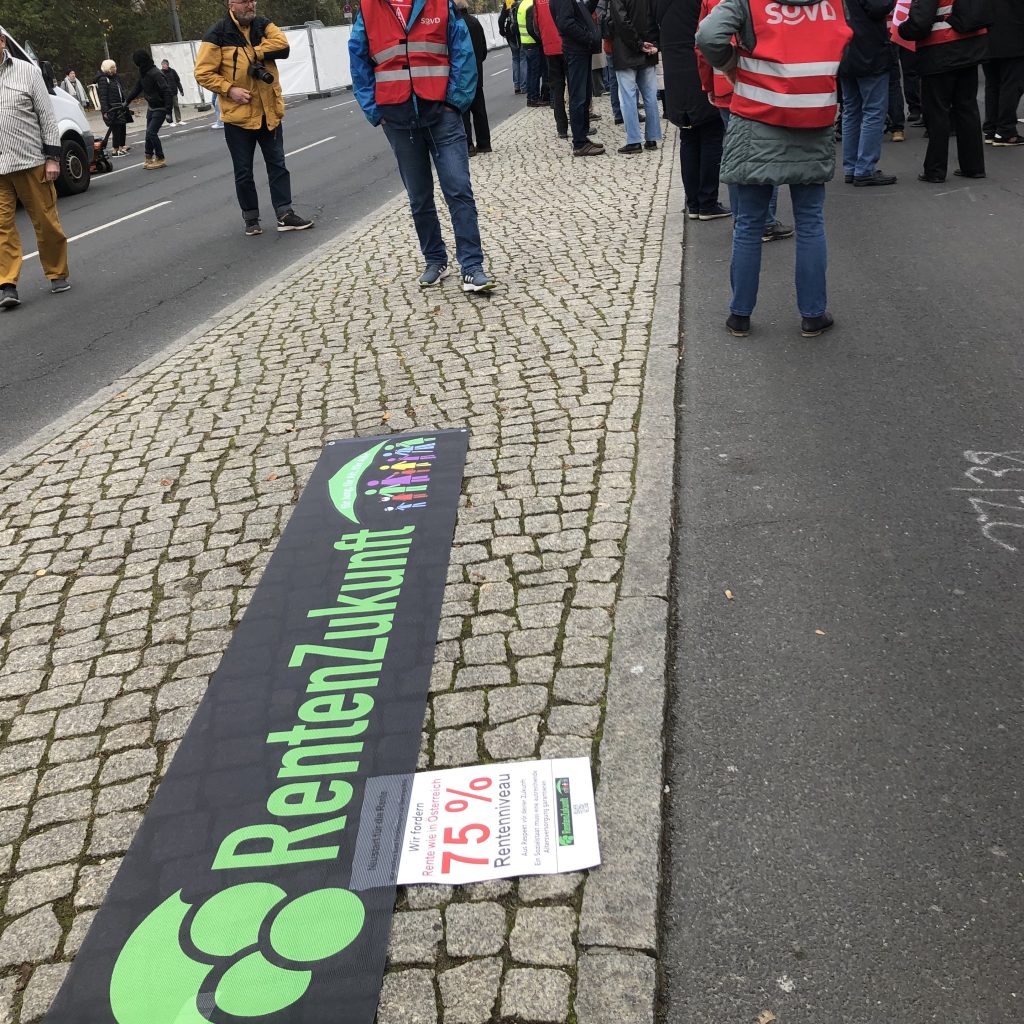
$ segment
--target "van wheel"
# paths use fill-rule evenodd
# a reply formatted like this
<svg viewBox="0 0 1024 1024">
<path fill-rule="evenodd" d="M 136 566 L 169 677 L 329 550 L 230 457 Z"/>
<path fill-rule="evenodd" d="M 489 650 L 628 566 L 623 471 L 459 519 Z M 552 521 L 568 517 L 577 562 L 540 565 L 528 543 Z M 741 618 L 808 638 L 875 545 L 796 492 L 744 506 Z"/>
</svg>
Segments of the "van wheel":
<svg viewBox="0 0 1024 1024">
<path fill-rule="evenodd" d="M 83 145 L 75 139 L 67 139 L 62 142 L 60 162 L 60 173 L 55 183 L 58 194 L 64 196 L 81 194 L 87 190 L 90 182 L 89 169 L 89 162 Z"/>
</svg>

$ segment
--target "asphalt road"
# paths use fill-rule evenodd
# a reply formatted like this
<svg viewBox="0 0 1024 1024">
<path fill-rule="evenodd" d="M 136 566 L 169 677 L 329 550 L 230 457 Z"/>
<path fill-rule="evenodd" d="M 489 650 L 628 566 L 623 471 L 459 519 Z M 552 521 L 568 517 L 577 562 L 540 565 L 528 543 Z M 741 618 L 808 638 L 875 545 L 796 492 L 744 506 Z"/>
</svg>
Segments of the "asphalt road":
<svg viewBox="0 0 1024 1024">
<path fill-rule="evenodd" d="M 200 323 L 376 208 L 402 188 L 396 164 L 382 131 L 369 126 L 349 91 L 328 99 L 290 101 L 283 127 L 296 211 L 316 220 L 313 231 L 276 233 L 263 164 L 257 153 L 256 174 L 264 216 L 264 235 L 244 237 L 223 132 L 210 130 L 211 115 L 161 133 L 169 167 L 155 172 L 142 170 L 142 132 L 129 134 L 130 156 L 114 161 L 114 172 L 95 177 L 85 195 L 60 200 L 59 213 L 69 239 L 72 291 L 51 297 L 36 257 L 26 259 L 19 286 L 23 306 L 0 314 L 0 450 L 6 451 Z M 523 97 L 513 95 L 508 50 L 492 51 L 484 65 L 486 95 L 492 127 L 523 106 Z M 26 254 L 36 250 L 34 233 L 23 210 L 17 218 Z"/>
<path fill-rule="evenodd" d="M 793 241 L 767 245 L 753 335 L 743 340 L 727 336 L 729 221 L 688 225 L 677 564 L 678 636 L 671 711 L 669 898 L 665 926 L 665 1020 L 682 1024 L 753 1024 L 767 1010 L 783 1024 L 1007 1023 L 1024 1020 L 1024 784 L 1022 685 L 1024 674 L 1024 351 L 1020 318 L 1024 161 L 1016 151 L 986 149 L 989 179 L 933 186 L 915 181 L 923 153 L 920 128 L 903 144 L 886 143 L 881 167 L 901 175 L 895 188 L 829 187 L 830 302 L 838 327 L 818 340 L 801 339 L 792 283 Z"/>
</svg>

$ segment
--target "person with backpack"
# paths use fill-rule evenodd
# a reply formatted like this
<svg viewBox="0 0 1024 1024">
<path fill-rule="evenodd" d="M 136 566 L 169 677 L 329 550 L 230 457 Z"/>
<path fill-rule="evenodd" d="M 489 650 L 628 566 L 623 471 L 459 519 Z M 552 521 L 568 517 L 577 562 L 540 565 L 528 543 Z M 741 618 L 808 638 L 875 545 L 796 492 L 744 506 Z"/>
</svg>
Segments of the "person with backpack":
<svg viewBox="0 0 1024 1024">
<path fill-rule="evenodd" d="M 528 107 L 547 106 L 541 99 L 541 85 L 543 53 L 539 34 L 532 11 L 534 0 L 518 0 L 516 7 L 517 31 L 521 50 L 525 55 L 527 70 L 526 90 Z M 533 31 L 529 28 L 532 23 Z"/>
<path fill-rule="evenodd" d="M 490 132 L 484 93 L 483 76 L 483 65 L 488 53 L 485 31 L 481 23 L 468 9 L 468 0 L 454 0 L 456 11 L 468 26 L 475 56 L 477 71 L 477 85 L 473 100 L 469 108 L 462 114 L 469 156 L 492 153 Z"/>
<path fill-rule="evenodd" d="M 984 145 L 977 100 L 979 64 L 986 58 L 988 50 L 987 27 L 991 20 L 991 0 L 913 0 L 908 16 L 897 28 L 901 37 L 917 43 L 918 71 L 921 78 L 922 109 L 928 136 L 928 144 L 919 181 L 941 183 L 946 179 L 951 121 L 956 135 L 960 167 L 953 171 L 957 176 L 972 179 L 985 178 Z"/>
<path fill-rule="evenodd" d="M 533 10 L 545 57 L 551 104 L 558 138 L 568 139 L 568 117 L 566 107 L 566 68 L 562 41 L 551 12 L 550 0 L 534 0 Z"/>
<path fill-rule="evenodd" d="M 512 72 L 514 91 L 515 95 L 522 94 L 526 87 L 526 75 L 525 56 L 522 52 L 518 37 L 516 15 L 519 0 L 505 0 L 498 17 L 498 30 L 500 35 L 505 38 L 509 46 L 512 60 Z"/>
</svg>

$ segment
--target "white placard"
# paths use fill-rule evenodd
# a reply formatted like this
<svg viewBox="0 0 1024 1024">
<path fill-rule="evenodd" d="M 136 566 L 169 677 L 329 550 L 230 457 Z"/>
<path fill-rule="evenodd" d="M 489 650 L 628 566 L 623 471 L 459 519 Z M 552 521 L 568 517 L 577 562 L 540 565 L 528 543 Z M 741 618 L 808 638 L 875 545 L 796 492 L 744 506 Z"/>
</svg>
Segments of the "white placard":
<svg viewBox="0 0 1024 1024">
<path fill-rule="evenodd" d="M 399 884 L 463 884 L 507 877 L 577 871 L 600 864 L 595 802 L 589 758 L 575 758 L 470 766 L 415 774 L 397 880 Z"/>
</svg>

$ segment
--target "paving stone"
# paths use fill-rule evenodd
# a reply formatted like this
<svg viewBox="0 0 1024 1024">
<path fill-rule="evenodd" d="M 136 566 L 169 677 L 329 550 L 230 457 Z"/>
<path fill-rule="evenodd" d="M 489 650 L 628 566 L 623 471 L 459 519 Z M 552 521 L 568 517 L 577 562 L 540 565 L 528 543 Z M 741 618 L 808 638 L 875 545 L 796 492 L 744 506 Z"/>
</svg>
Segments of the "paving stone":
<svg viewBox="0 0 1024 1024">
<path fill-rule="evenodd" d="M 473 691 L 465 693 L 444 694 L 434 697 L 432 702 L 435 726 L 440 729 L 456 727 L 462 725 L 483 723 L 485 716 L 485 694 L 481 691 Z"/>
<path fill-rule="evenodd" d="M 445 910 L 445 940 L 448 955 L 454 957 L 477 957 L 498 954 L 504 946 L 507 934 L 506 914 L 503 907 L 495 903 L 473 903 L 450 904 Z"/>
<path fill-rule="evenodd" d="M 480 585 L 477 608 L 480 612 L 497 611 L 507 611 L 515 607 L 515 592 L 511 584 L 506 582 L 497 582 L 495 583 L 484 583 Z"/>
<path fill-rule="evenodd" d="M 40 796 L 55 793 L 63 793 L 82 786 L 90 785 L 99 769 L 99 758 L 91 758 L 85 760 L 56 766 L 45 771 L 40 781 L 38 792 Z"/>
<path fill-rule="evenodd" d="M 520 879 L 518 885 L 518 893 L 520 901 L 527 904 L 550 900 L 571 901 L 584 877 L 581 872 L 558 874 L 530 876 Z"/>
<path fill-rule="evenodd" d="M 525 684 L 540 684 L 547 687 L 553 680 L 555 669 L 555 659 L 551 656 L 539 656 L 518 659 L 515 666 L 518 682 Z"/>
<path fill-rule="evenodd" d="M 473 728 L 439 730 L 434 737 L 434 767 L 453 767 L 461 765 L 478 763 L 479 759 L 477 730 Z"/>
<path fill-rule="evenodd" d="M 28 807 L 22 807 L 0 811 L 0 844 L 7 844 L 15 842 L 21 836 L 28 814 Z"/>
<path fill-rule="evenodd" d="M 572 967 L 575 963 L 576 955 L 573 938 L 577 922 L 577 914 L 573 907 L 551 907 L 521 908 L 516 912 L 514 925 L 509 940 L 509 947 L 513 960 L 525 964 Z"/>
<path fill-rule="evenodd" d="M 603 638 L 577 636 L 567 640 L 561 654 L 561 664 L 566 667 L 585 666 L 603 666 L 607 661 L 609 654 L 609 643 L 607 639 Z"/>
<path fill-rule="evenodd" d="M 507 665 L 491 665 L 487 666 L 462 668 L 456 673 L 455 686 L 456 690 L 486 688 L 510 685 L 512 681 L 511 670 Z"/>
<path fill-rule="evenodd" d="M 533 757 L 537 748 L 541 720 L 539 716 L 528 716 L 497 727 L 484 733 L 483 742 L 489 756 L 498 761 Z"/>
<path fill-rule="evenodd" d="M 129 748 L 139 747 L 150 742 L 152 731 L 152 725 L 147 721 L 124 725 L 110 731 L 103 739 L 102 748 L 104 753 L 116 752 Z M 169 738 L 157 736 L 157 739 Z"/>
<path fill-rule="evenodd" d="M 17 871 L 27 871 L 52 865 L 75 861 L 80 855 L 84 847 L 87 827 L 85 822 L 68 823 L 31 836 L 22 843 L 17 860 Z"/>
<path fill-rule="evenodd" d="M 21 1024 L 27 1024 L 40 1018 L 46 1013 L 57 994 L 70 967 L 69 963 L 39 965 L 33 972 L 23 996 L 20 1018 Z"/>
<path fill-rule="evenodd" d="M 592 951 L 583 953 L 579 958 L 575 1008 L 578 1024 L 654 1024 L 654 996 L 657 984 L 657 969 L 655 959 L 642 954 L 613 951 Z"/>
<path fill-rule="evenodd" d="M 64 941 L 63 952 L 64 956 L 72 957 L 77 954 L 97 912 L 93 910 L 80 912 L 75 916 L 68 934 Z"/>
<path fill-rule="evenodd" d="M 22 740 L 33 739 L 47 735 L 50 731 L 56 717 L 56 712 L 44 712 L 33 714 L 24 714 L 18 717 L 7 736 L 7 742 L 14 742 Z"/>
<path fill-rule="evenodd" d="M 566 735 L 549 735 L 542 740 L 538 756 L 544 759 L 554 759 L 584 757 L 592 757 L 594 753 L 593 745 L 594 741 L 590 738 Z"/>
<path fill-rule="evenodd" d="M 36 780 L 35 773 L 26 773 L 5 780 L 0 787 L 0 809 L 12 806 L 27 805 L 34 791 Z"/>
<path fill-rule="evenodd" d="M 96 808 L 96 814 L 101 815 L 116 811 L 123 811 L 143 806 L 148 802 L 150 791 L 150 781 L 144 778 L 121 784 L 111 785 L 102 789 L 97 799 Z"/>
<path fill-rule="evenodd" d="M 436 909 L 402 912 L 394 915 L 388 953 L 389 962 L 397 965 L 414 964 L 433 964 L 443 935 L 443 925 L 440 911 Z"/>
<path fill-rule="evenodd" d="M 491 1021 L 498 995 L 502 972 L 502 964 L 500 958 L 476 959 L 443 972 L 437 977 L 442 999 L 444 1024 L 487 1024 Z"/>
<path fill-rule="evenodd" d="M 0 1024 L 14 1024 L 14 1005 L 20 979 L 16 976 L 0 978 Z"/>
<path fill-rule="evenodd" d="M 108 707 L 102 721 L 103 726 L 108 728 L 135 722 L 148 718 L 150 711 L 151 698 L 145 692 L 135 692 L 113 700 Z"/>
<path fill-rule="evenodd" d="M 548 732 L 554 734 L 566 734 L 587 737 L 591 737 L 595 735 L 600 722 L 601 708 L 595 705 L 561 705 L 551 709 L 547 721 Z"/>
<path fill-rule="evenodd" d="M 507 658 L 507 654 L 504 637 L 500 636 L 487 636 L 485 637 L 473 637 L 463 642 L 462 647 L 463 659 L 467 665 L 505 665 Z"/>
<path fill-rule="evenodd" d="M 606 687 L 606 676 L 603 668 L 562 668 L 556 672 L 554 682 L 554 696 L 562 701 L 584 704 L 596 704 L 603 698 Z"/>
<path fill-rule="evenodd" d="M 44 741 L 38 740 L 6 746 L 0 753 L 0 777 L 37 768 L 41 762 L 44 755 L 46 745 Z"/>
<path fill-rule="evenodd" d="M 119 853 L 126 851 L 141 823 L 143 813 L 135 811 L 111 813 L 94 819 L 89 850 L 91 856 L 102 856 Z"/>
<path fill-rule="evenodd" d="M 101 785 L 133 778 L 142 775 L 152 775 L 156 768 L 157 758 L 156 750 L 148 749 L 132 749 L 111 755 L 106 762 L 100 774 L 100 780 Z"/>
<path fill-rule="evenodd" d="M 568 975 L 558 969 L 512 968 L 506 973 L 501 992 L 501 1012 L 504 1017 L 514 1017 L 525 1022 L 553 1023 L 568 1020 L 570 983 Z"/>
<path fill-rule="evenodd" d="M 45 906 L 32 911 L 9 923 L 0 938 L 0 970 L 22 963 L 35 963 L 48 959 L 54 955 L 61 937 L 61 928 L 51 907 Z"/>
<path fill-rule="evenodd" d="M 404 888 L 406 901 L 410 909 L 419 910 L 445 906 L 452 897 L 452 890 L 451 886 L 427 885 L 413 885 Z"/>
<path fill-rule="evenodd" d="M 78 886 L 74 900 L 75 909 L 97 907 L 101 904 L 120 864 L 120 858 L 110 858 L 96 866 L 85 866 L 81 869 Z"/>
<path fill-rule="evenodd" d="M 384 978 L 377 1015 L 377 1024 L 437 1024 L 438 1012 L 432 972 L 424 970 L 405 970 L 388 974 Z"/>
<path fill-rule="evenodd" d="M 487 719 L 490 724 L 497 725 L 531 715 L 538 715 L 548 706 L 549 692 L 542 686 L 526 686 L 522 685 L 507 689 L 493 691 L 488 696 L 488 708 Z"/>
<path fill-rule="evenodd" d="M 93 733 L 98 727 L 103 715 L 104 709 L 103 704 L 95 703 L 64 709 L 59 713 L 53 734 L 58 738 L 83 735 Z"/>
<path fill-rule="evenodd" d="M 67 864 L 23 875 L 15 880 L 11 885 L 4 908 L 4 914 L 9 917 L 14 917 L 34 908 L 52 902 L 69 894 L 73 887 L 76 870 L 75 865 Z"/>
</svg>

